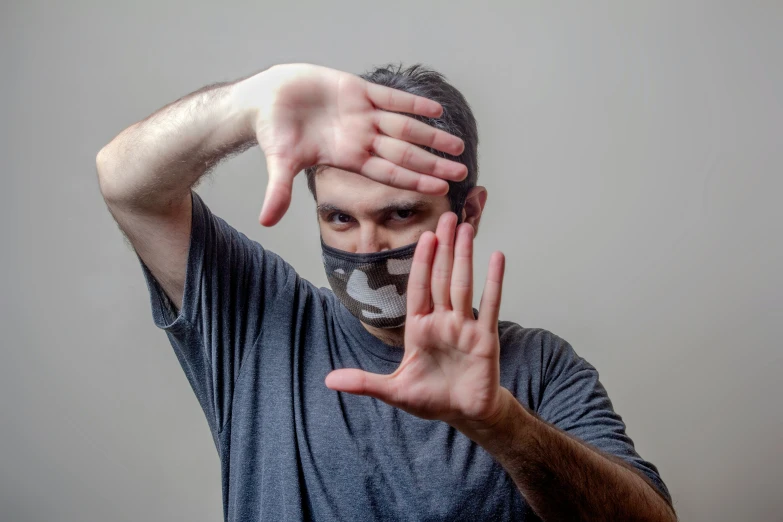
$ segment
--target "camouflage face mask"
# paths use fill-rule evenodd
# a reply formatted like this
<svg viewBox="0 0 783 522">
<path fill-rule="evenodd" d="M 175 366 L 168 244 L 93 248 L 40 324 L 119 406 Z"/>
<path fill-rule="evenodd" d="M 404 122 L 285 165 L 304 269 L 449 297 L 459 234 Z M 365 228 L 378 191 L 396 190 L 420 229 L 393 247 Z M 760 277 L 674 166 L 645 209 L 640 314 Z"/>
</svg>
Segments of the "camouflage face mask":
<svg viewBox="0 0 783 522">
<path fill-rule="evenodd" d="M 407 285 L 413 257 L 417 243 L 390 250 L 366 254 L 356 254 L 336 249 L 326 245 L 321 239 L 322 255 L 328 281 L 334 293 L 347 309 L 362 322 L 371 326 L 381 328 L 392 328 L 401 326 L 405 323 L 406 313 Z"/>
</svg>

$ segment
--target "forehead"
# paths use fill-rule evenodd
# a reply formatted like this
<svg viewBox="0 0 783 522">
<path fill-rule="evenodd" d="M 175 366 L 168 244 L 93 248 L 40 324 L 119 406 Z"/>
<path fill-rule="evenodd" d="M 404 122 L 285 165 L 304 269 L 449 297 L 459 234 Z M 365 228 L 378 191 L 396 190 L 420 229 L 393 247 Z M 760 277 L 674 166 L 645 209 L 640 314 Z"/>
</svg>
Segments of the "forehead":
<svg viewBox="0 0 783 522">
<path fill-rule="evenodd" d="M 389 186 L 373 180 L 361 175 L 335 168 L 329 167 L 319 172 L 315 177 L 316 199 L 318 205 L 330 205 L 346 211 L 352 211 L 357 213 L 370 212 L 391 202 L 400 203 L 418 203 L 425 206 L 445 211 L 449 210 L 449 202 L 447 196 L 433 196 Z"/>
</svg>

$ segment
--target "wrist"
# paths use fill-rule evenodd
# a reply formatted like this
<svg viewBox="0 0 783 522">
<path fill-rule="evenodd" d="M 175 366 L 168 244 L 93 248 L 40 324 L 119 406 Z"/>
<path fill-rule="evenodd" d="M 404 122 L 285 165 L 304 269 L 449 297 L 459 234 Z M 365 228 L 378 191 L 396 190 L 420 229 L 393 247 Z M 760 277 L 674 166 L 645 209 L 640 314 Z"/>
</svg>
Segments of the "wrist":
<svg viewBox="0 0 783 522">
<path fill-rule="evenodd" d="M 250 77 L 235 82 L 228 87 L 226 111 L 227 115 L 227 119 L 235 125 L 241 140 L 246 141 L 256 141 L 256 127 L 259 117 L 259 104 L 252 98 L 255 90 L 257 93 L 258 85 L 263 79 L 258 78 L 267 72 L 262 70 L 262 72 Z"/>
<path fill-rule="evenodd" d="M 244 131 L 252 133 L 255 138 L 256 129 L 270 118 L 271 109 L 280 89 L 292 76 L 297 74 L 298 68 L 293 64 L 277 64 L 250 76 L 237 81 L 231 86 L 230 99 L 231 110 L 239 116 L 245 125 Z"/>
<path fill-rule="evenodd" d="M 463 420 L 452 423 L 454 427 L 477 443 L 483 446 L 509 443 L 513 436 L 514 426 L 532 417 L 517 400 L 511 392 L 505 388 L 501 387 L 498 396 L 498 405 L 494 413 L 482 420 Z"/>
<path fill-rule="evenodd" d="M 529 442 L 537 440 L 536 427 L 537 418 L 523 406 L 509 390 L 501 387 L 501 406 L 496 415 L 480 423 L 461 424 L 455 427 L 474 442 L 480 446 L 505 467 L 509 469 L 510 463 L 520 458 L 520 450 L 528 451 L 536 445 Z"/>
</svg>

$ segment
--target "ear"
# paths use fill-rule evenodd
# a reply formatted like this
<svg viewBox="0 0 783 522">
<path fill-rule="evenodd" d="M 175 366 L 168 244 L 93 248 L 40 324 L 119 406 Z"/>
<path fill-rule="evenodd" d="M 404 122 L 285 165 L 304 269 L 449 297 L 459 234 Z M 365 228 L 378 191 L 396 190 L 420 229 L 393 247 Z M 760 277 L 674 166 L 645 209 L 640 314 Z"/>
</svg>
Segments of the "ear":
<svg viewBox="0 0 783 522">
<path fill-rule="evenodd" d="M 471 189 L 467 196 L 462 212 L 462 221 L 469 223 L 474 227 L 474 238 L 476 234 L 477 236 L 480 219 L 488 196 L 487 188 L 480 186 L 476 186 Z"/>
</svg>

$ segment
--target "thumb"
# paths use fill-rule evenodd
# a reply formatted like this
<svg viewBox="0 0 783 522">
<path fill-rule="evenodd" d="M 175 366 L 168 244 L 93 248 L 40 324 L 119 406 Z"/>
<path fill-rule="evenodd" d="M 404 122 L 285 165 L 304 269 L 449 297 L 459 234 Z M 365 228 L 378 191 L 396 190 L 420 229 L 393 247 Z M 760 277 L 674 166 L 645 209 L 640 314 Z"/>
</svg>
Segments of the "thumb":
<svg viewBox="0 0 783 522">
<path fill-rule="evenodd" d="M 297 172 L 293 167 L 290 161 L 282 158 L 276 155 L 267 155 L 266 159 L 268 175 L 269 178 L 260 216 L 259 221 L 261 225 L 269 227 L 278 223 L 288 209 L 290 204 L 293 184 L 293 180 Z"/>
<path fill-rule="evenodd" d="M 375 374 L 356 369 L 339 369 L 333 371 L 328 374 L 325 380 L 325 385 L 332 390 L 346 392 L 359 395 L 369 396 L 389 402 L 393 400 L 393 393 L 391 385 L 386 375 Z"/>
</svg>

